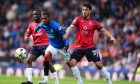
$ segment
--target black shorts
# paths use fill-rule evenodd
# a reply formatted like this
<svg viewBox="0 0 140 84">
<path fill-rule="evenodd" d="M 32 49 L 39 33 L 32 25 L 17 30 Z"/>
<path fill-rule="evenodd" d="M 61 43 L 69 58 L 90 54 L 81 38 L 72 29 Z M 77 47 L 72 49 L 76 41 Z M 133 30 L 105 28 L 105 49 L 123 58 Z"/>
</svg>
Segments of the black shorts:
<svg viewBox="0 0 140 84">
<path fill-rule="evenodd" d="M 46 48 L 47 50 L 48 45 L 44 45 L 42 46 L 33 46 L 30 52 L 30 54 L 34 54 L 32 55 L 36 56 L 37 59 L 40 55 L 44 55 L 45 53 Z"/>
<path fill-rule="evenodd" d="M 86 57 L 89 62 L 93 61 L 94 62 L 100 61 L 100 59 L 101 61 L 100 56 L 98 52 L 94 46 L 93 48 L 81 49 L 75 49 L 71 55 L 71 59 L 76 59 L 77 61 L 77 62 L 81 60 L 83 57 L 83 56 L 87 56 Z"/>
</svg>

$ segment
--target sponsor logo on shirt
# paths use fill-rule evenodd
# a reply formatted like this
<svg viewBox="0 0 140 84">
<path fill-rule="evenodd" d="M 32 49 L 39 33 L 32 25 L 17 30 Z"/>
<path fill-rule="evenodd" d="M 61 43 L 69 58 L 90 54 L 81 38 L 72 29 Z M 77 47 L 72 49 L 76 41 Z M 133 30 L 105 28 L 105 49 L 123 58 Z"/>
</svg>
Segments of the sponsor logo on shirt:
<svg viewBox="0 0 140 84">
<path fill-rule="evenodd" d="M 48 38 L 50 39 L 55 37 L 53 34 L 49 34 L 47 33 Z"/>
<path fill-rule="evenodd" d="M 87 28 L 88 30 L 87 26 L 84 26 L 82 31 L 84 34 L 88 34 Z"/>
<path fill-rule="evenodd" d="M 62 28 L 60 25 L 58 29 L 61 30 Z"/>
<path fill-rule="evenodd" d="M 47 33 L 48 38 L 50 38 L 50 39 L 55 37 L 53 33 L 54 33 L 54 30 L 52 29 L 49 30 L 51 31 Z"/>
</svg>

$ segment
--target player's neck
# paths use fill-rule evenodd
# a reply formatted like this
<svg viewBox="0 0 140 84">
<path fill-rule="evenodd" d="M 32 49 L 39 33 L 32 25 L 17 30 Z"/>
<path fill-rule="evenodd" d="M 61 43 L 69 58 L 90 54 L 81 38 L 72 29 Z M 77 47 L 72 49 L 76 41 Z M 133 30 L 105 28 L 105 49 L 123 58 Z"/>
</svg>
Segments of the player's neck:
<svg viewBox="0 0 140 84">
<path fill-rule="evenodd" d="M 39 20 L 35 20 L 36 23 L 39 23 L 41 21 Z"/>
<path fill-rule="evenodd" d="M 48 22 L 45 22 L 45 25 L 48 25 L 50 23 L 50 19 Z"/>
<path fill-rule="evenodd" d="M 90 15 L 86 17 L 83 18 L 86 20 L 90 19 Z"/>
</svg>

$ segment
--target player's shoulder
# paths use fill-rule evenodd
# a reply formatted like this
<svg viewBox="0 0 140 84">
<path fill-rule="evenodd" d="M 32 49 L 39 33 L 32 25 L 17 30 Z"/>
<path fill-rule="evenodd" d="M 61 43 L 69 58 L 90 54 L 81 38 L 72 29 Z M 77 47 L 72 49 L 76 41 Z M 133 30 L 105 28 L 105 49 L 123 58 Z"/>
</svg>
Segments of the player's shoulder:
<svg viewBox="0 0 140 84">
<path fill-rule="evenodd" d="M 54 24 L 60 24 L 54 20 L 51 20 L 51 23 Z"/>
<path fill-rule="evenodd" d="M 76 17 L 80 19 L 81 19 L 85 18 L 81 15 L 79 16 Z"/>
<path fill-rule="evenodd" d="M 81 15 L 77 16 L 76 15 L 75 20 L 81 21 L 79 20 L 84 20 L 84 17 Z"/>
<path fill-rule="evenodd" d="M 31 22 L 30 24 L 29 22 L 29 26 L 36 24 L 35 22 Z"/>
<path fill-rule="evenodd" d="M 55 27 L 60 26 L 59 23 L 53 20 L 51 20 L 51 25 Z"/>
<path fill-rule="evenodd" d="M 76 16 L 75 19 L 82 19 L 84 17 L 80 16 Z"/>
<path fill-rule="evenodd" d="M 99 23 L 99 21 L 93 18 L 92 17 L 92 21 L 97 24 Z"/>
<path fill-rule="evenodd" d="M 39 25 L 44 25 L 44 22 L 40 22 Z"/>
<path fill-rule="evenodd" d="M 44 26 L 44 22 L 40 22 L 37 26 L 42 27 L 40 26 Z"/>
<path fill-rule="evenodd" d="M 41 22 L 40 23 L 32 22 L 28 24 L 30 25 L 29 26 L 33 27 L 31 26 L 35 27 L 33 26 L 40 24 Z"/>
<path fill-rule="evenodd" d="M 34 24 L 35 25 L 37 24 L 34 22 L 32 22 L 28 24 L 28 28 L 34 28 Z"/>
<path fill-rule="evenodd" d="M 73 21 L 74 22 L 78 22 L 76 21 L 82 20 L 82 16 L 76 16 Z"/>
</svg>

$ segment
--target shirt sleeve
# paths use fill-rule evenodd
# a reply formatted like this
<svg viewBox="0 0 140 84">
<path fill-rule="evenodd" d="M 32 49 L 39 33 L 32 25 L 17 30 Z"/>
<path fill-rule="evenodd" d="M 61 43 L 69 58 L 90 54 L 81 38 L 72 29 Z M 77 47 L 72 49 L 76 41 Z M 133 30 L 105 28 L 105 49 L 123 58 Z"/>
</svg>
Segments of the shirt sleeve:
<svg viewBox="0 0 140 84">
<path fill-rule="evenodd" d="M 68 37 L 65 41 L 65 45 L 69 45 L 70 41 L 70 37 Z"/>
<path fill-rule="evenodd" d="M 27 39 L 29 38 L 32 33 L 31 29 L 31 25 L 29 25 L 25 33 L 25 34 L 24 38 Z"/>
<path fill-rule="evenodd" d="M 79 17 L 78 16 L 72 21 L 72 25 L 77 26 L 78 25 Z"/>
<path fill-rule="evenodd" d="M 60 34 L 58 35 L 62 35 L 62 36 L 66 33 L 64 29 L 57 23 L 55 25 L 55 30 Z"/>
<path fill-rule="evenodd" d="M 41 28 L 42 28 L 43 23 L 39 23 L 41 24 L 38 24 L 34 30 L 36 32 Z"/>
<path fill-rule="evenodd" d="M 103 27 L 104 26 L 100 26 L 102 25 L 97 21 L 96 22 L 95 20 L 96 28 L 99 32 Z"/>
</svg>

